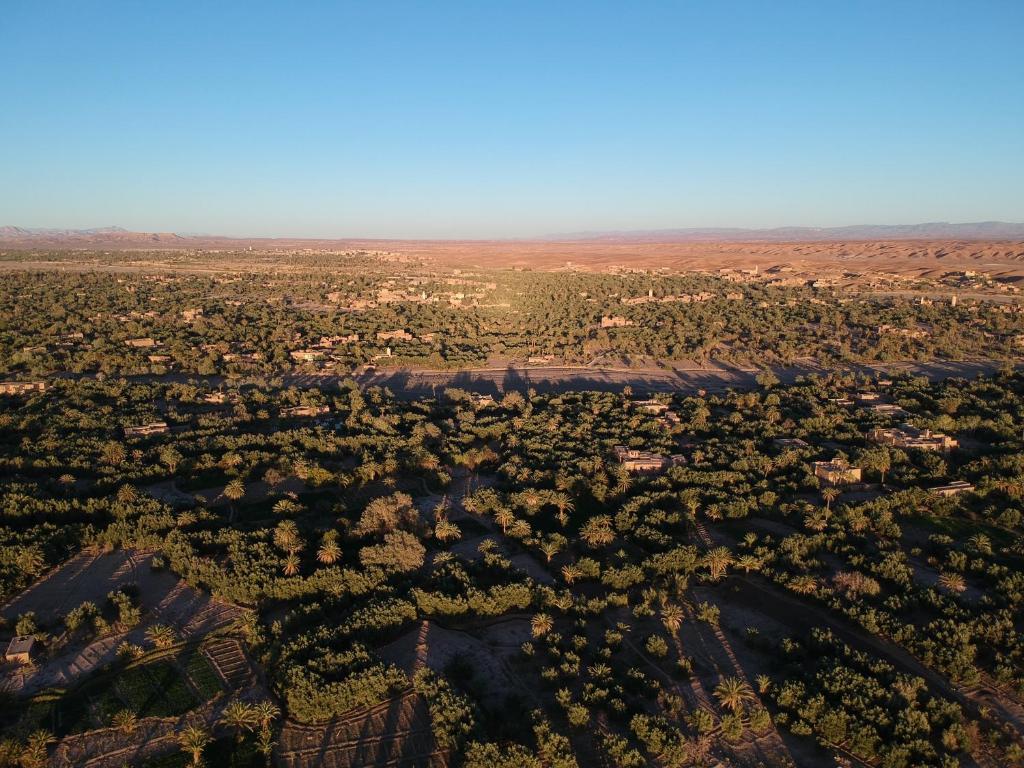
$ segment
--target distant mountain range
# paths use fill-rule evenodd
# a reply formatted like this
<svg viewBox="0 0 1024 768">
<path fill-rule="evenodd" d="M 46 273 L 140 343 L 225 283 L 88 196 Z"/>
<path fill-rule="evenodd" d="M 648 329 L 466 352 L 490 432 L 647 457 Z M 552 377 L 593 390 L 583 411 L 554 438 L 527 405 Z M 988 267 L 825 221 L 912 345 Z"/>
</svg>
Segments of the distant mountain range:
<svg viewBox="0 0 1024 768">
<path fill-rule="evenodd" d="M 1024 240 L 1024 223 L 991 222 L 967 223 L 930 223 L 906 225 L 857 225 L 831 228 L 785 227 L 764 229 L 744 228 L 689 228 L 654 230 L 594 231 L 552 235 L 538 238 L 522 238 L 523 242 L 567 242 L 622 243 L 745 242 L 815 242 L 910 240 L 960 240 L 995 241 Z M 304 244 L 323 246 L 342 243 L 429 242 L 422 241 L 310 238 L 239 238 L 193 234 L 134 232 L 115 226 L 85 229 L 31 228 L 0 226 L 0 246 L 36 249 L 61 247 L 83 249 L 104 247 L 157 249 L 168 248 L 236 247 L 244 245 L 300 247 Z"/>
<path fill-rule="evenodd" d="M 556 241 L 664 242 L 731 241 L 773 241 L 777 242 L 812 241 L 935 239 L 1008 240 L 1024 238 L 1024 223 L 991 222 L 949 223 L 944 222 L 900 225 L 856 225 L 827 228 L 799 227 L 785 227 L 761 229 L 749 228 L 690 228 L 651 230 L 590 231 L 547 236 L 542 239 Z"/>
<path fill-rule="evenodd" d="M 14 226 L 0 226 L 0 245 L 35 248 L 55 247 L 86 248 L 90 247 L 146 245 L 150 247 L 171 245 L 186 240 L 175 233 L 145 233 L 133 232 L 117 226 L 82 229 L 40 228 L 26 228 Z"/>
</svg>

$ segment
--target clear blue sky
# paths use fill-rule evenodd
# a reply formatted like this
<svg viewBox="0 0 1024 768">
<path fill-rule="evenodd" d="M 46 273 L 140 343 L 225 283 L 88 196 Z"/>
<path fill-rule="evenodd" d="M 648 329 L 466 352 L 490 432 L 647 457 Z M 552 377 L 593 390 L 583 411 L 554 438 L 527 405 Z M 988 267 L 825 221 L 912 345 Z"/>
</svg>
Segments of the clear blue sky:
<svg viewBox="0 0 1024 768">
<path fill-rule="evenodd" d="M 5 0 L 0 18 L 0 224 L 71 227 L 118 225 L 137 230 L 262 235 L 445 237 L 515 236 L 598 229 L 1024 220 L 1024 0 L 886 0 L 644 2 L 598 1 L 344 2 Z"/>
</svg>

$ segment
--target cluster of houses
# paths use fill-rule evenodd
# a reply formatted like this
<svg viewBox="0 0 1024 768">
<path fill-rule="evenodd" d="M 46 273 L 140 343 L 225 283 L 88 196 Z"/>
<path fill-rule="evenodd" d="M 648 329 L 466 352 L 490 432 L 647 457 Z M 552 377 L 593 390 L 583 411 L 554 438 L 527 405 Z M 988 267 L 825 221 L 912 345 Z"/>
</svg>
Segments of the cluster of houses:
<svg viewBox="0 0 1024 768">
<path fill-rule="evenodd" d="M 484 283 L 475 280 L 451 279 L 444 281 L 447 285 L 469 287 L 476 289 L 472 292 L 453 290 L 428 294 L 426 290 L 419 289 L 415 286 L 427 281 L 422 278 L 412 278 L 410 287 L 398 287 L 395 280 L 386 281 L 377 291 L 374 298 L 353 296 L 344 291 L 333 291 L 326 294 L 328 302 L 345 305 L 343 309 L 350 312 L 366 311 L 383 305 L 409 303 L 414 304 L 435 304 L 446 303 L 452 307 L 475 306 L 486 297 L 488 291 L 495 291 L 498 285 L 492 282 Z"/>
<path fill-rule="evenodd" d="M 653 289 L 649 289 L 647 296 L 629 297 L 622 297 L 621 302 L 627 305 L 637 305 L 649 303 L 694 303 L 707 301 L 716 298 L 716 294 L 706 291 L 694 294 L 669 295 L 657 297 L 654 296 Z"/>
</svg>

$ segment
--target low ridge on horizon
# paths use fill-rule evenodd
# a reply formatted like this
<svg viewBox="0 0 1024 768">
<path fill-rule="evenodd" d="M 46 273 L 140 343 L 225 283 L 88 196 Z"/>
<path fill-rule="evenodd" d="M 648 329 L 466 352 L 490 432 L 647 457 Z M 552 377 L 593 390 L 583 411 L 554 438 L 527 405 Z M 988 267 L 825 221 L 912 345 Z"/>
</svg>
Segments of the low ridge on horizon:
<svg viewBox="0 0 1024 768">
<path fill-rule="evenodd" d="M 865 224 L 830 227 L 789 226 L 763 228 L 733 227 L 695 227 L 652 229 L 595 230 L 551 234 L 532 237 L 450 238 L 368 237 L 356 235 L 332 237 L 301 236 L 253 236 L 130 230 L 117 225 L 86 228 L 0 226 L 0 243 L 8 244 L 70 242 L 88 242 L 95 245 L 107 239 L 124 242 L 137 239 L 150 241 L 177 240 L 264 241 L 409 241 L 468 242 L 485 240 L 569 242 L 574 241 L 631 242 L 715 242 L 771 241 L 914 240 L 958 239 L 979 240 L 1003 240 L 1024 239 L 1024 223 L 995 221 L 957 223 L 933 222 L 914 224 Z"/>
</svg>

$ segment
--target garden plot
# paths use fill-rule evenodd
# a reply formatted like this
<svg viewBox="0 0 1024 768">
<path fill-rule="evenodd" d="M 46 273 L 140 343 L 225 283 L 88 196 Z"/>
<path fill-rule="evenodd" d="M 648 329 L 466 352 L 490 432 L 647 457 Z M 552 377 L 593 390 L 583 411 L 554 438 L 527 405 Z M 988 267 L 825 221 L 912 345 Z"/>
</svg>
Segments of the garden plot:
<svg viewBox="0 0 1024 768">
<path fill-rule="evenodd" d="M 365 766 L 404 768 L 444 768 L 447 764 L 446 754 L 437 748 L 431 730 L 430 717 L 422 697 L 410 691 L 372 707 L 361 708 L 323 724 L 309 725 L 286 722 L 281 732 L 276 752 L 277 764 L 289 768 L 358 768 Z"/>
<path fill-rule="evenodd" d="M 202 651 L 212 664 L 217 673 L 224 682 L 232 688 L 240 688 L 252 682 L 254 678 L 254 671 L 239 641 L 233 638 L 216 638 L 205 644 Z"/>
<path fill-rule="evenodd" d="M 4 666 L 2 677 L 14 692 L 28 694 L 49 687 L 65 687 L 94 670 L 115 660 L 118 646 L 124 642 L 146 645 L 145 630 L 157 622 L 172 627 L 180 639 L 197 638 L 232 622 L 244 613 L 244 609 L 216 599 L 187 585 L 169 572 L 151 568 L 153 553 L 130 550 L 120 550 L 108 553 L 80 553 L 7 603 L 0 612 L 10 622 L 25 613 L 32 612 L 43 629 L 49 630 L 56 639 L 50 647 L 51 657 L 40 656 L 35 665 L 24 667 Z M 63 616 L 86 601 L 102 606 L 111 591 L 130 586 L 137 590 L 143 620 L 127 632 L 108 634 L 84 644 L 72 642 L 62 646 Z"/>
</svg>

